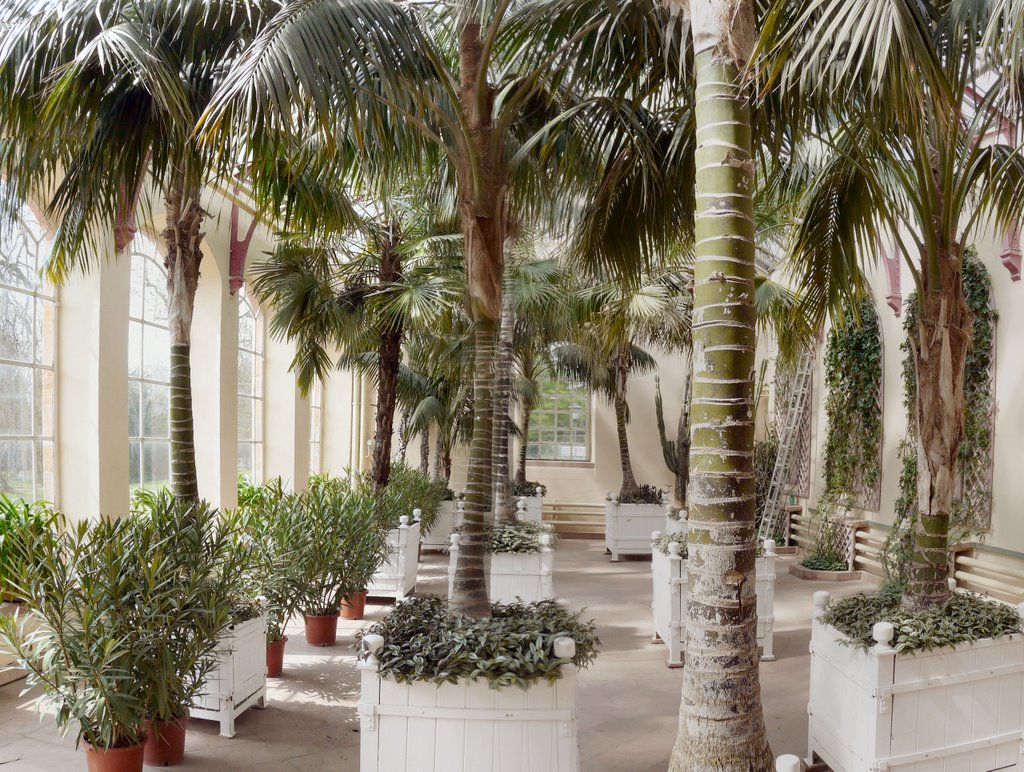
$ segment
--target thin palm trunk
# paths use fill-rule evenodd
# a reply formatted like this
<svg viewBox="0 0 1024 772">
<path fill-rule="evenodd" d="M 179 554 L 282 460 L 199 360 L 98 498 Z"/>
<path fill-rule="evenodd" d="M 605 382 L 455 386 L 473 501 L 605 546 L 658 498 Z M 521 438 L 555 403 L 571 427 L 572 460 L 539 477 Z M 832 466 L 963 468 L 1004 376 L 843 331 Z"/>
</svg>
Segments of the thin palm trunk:
<svg viewBox="0 0 1024 772">
<path fill-rule="evenodd" d="M 514 315 L 510 296 L 505 292 L 502 303 L 500 330 L 495 368 L 494 417 L 493 429 L 494 499 L 495 519 L 501 521 L 515 521 L 515 509 L 512 498 L 509 494 L 510 472 L 509 443 L 509 415 L 511 388 L 511 377 Z"/>
<path fill-rule="evenodd" d="M 492 396 L 496 339 L 502 304 L 503 246 L 505 238 L 505 171 L 502 146 L 492 123 L 494 90 L 487 82 L 478 10 L 467 2 L 462 9 L 460 37 L 460 106 L 469 128 L 468 138 L 472 143 L 471 158 L 461 158 L 457 168 L 460 225 L 463 235 L 467 269 L 467 302 L 469 315 L 474 324 L 474 391 L 473 422 L 464 513 L 463 537 L 456 568 L 452 605 L 456 610 L 478 618 L 490 615 L 484 567 L 484 522 L 491 507 L 492 475 Z"/>
<path fill-rule="evenodd" d="M 191 500 L 199 499 L 196 469 L 190 362 L 192 320 L 202 254 L 200 246 L 202 238 L 201 225 L 206 213 L 199 207 L 197 190 L 187 195 L 179 182 L 166 195 L 167 225 L 162 235 L 166 249 L 165 265 L 167 276 L 168 302 L 168 322 L 170 334 L 169 388 L 170 460 L 172 490 L 176 496 Z"/>
<path fill-rule="evenodd" d="M 374 487 L 379 490 L 387 485 L 390 474 L 392 441 L 394 426 L 394 418 L 397 402 L 397 384 L 401 361 L 402 325 L 399 317 L 383 327 L 379 335 L 378 354 L 378 383 L 371 474 Z M 392 286 L 402 279 L 401 257 L 393 238 L 389 243 L 381 244 L 380 283 L 382 287 Z"/>
<path fill-rule="evenodd" d="M 695 51 L 697 158 L 693 330 L 693 381 L 689 526 L 690 564 L 684 671 L 678 734 L 670 764 L 672 772 L 726 770 L 738 772 L 766 772 L 774 767 L 761 711 L 756 634 L 755 562 L 755 511 L 753 379 L 755 351 L 753 186 L 754 182 L 750 114 L 742 77 L 755 37 L 753 0 L 689 0 Z"/>
<path fill-rule="evenodd" d="M 407 456 L 409 441 L 409 432 L 410 414 L 406 409 L 403 413 L 399 423 L 398 433 L 399 441 L 398 460 L 400 464 L 405 464 Z"/>
<path fill-rule="evenodd" d="M 635 494 L 640 490 L 632 470 L 627 431 L 628 413 L 627 392 L 629 367 L 628 354 L 621 354 L 616 357 L 614 386 L 615 392 L 613 399 L 622 476 L 622 483 L 620 489 L 620 497 Z"/>
<path fill-rule="evenodd" d="M 913 555 L 904 602 L 910 608 L 922 608 L 942 603 L 948 598 L 948 534 L 957 474 L 959 449 L 963 437 L 965 412 L 964 387 L 966 357 L 971 345 L 972 319 L 963 294 L 961 253 L 957 250 L 940 252 L 934 274 L 922 267 L 923 292 L 920 302 L 916 335 L 910 340 L 917 376 L 916 416 L 918 427 L 918 514 Z"/>
<path fill-rule="evenodd" d="M 692 375 L 688 374 L 677 430 L 676 453 L 676 500 L 681 506 L 687 503 L 688 484 L 690 461 L 690 417 L 692 390 Z"/>
<path fill-rule="evenodd" d="M 435 481 L 442 479 L 441 463 L 443 450 L 443 434 L 439 426 L 435 439 L 435 443 L 431 471 L 431 479 Z"/>
<path fill-rule="evenodd" d="M 429 428 L 424 428 L 420 434 L 420 460 L 419 471 L 424 474 L 428 473 L 430 460 L 430 444 Z"/>
<path fill-rule="evenodd" d="M 518 459 L 517 470 L 515 478 L 516 483 L 521 485 L 526 482 L 526 471 L 529 429 L 533 407 L 530 401 L 524 400 L 522 405 L 521 436 L 518 448 Z"/>
</svg>

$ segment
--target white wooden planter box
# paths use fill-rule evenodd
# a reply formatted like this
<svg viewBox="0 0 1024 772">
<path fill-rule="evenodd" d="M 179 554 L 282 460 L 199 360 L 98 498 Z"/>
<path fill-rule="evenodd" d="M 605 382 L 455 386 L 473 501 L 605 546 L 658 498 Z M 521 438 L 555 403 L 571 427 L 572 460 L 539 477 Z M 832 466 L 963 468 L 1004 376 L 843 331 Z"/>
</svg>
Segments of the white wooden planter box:
<svg viewBox="0 0 1024 772">
<path fill-rule="evenodd" d="M 442 501 L 437 520 L 429 533 L 423 534 L 421 541 L 424 549 L 437 550 L 443 550 L 448 546 L 450 533 L 462 523 L 464 514 L 464 503 L 462 499 Z"/>
<path fill-rule="evenodd" d="M 667 663 L 669 667 L 681 667 L 683 663 L 683 643 L 685 626 L 688 585 L 688 560 L 679 557 L 679 543 L 669 543 L 670 555 L 665 555 L 656 547 L 651 547 L 652 562 L 653 598 L 652 604 L 655 638 L 664 642 L 668 649 Z M 756 559 L 757 643 L 762 649 L 762 661 L 773 661 L 774 601 L 776 573 L 775 566 L 775 544 L 773 540 L 765 540 L 765 555 Z M 651 537 L 656 538 L 660 535 L 656 532 Z"/>
<path fill-rule="evenodd" d="M 490 602 L 509 603 L 519 600 L 529 603 L 554 597 L 552 580 L 553 550 L 550 546 L 550 536 L 543 534 L 539 537 L 543 546 L 539 553 L 502 553 L 490 554 L 485 557 L 488 564 L 488 597 Z M 449 597 L 453 596 L 455 575 L 459 552 L 459 534 L 452 534 L 449 550 Z"/>
<path fill-rule="evenodd" d="M 528 520 L 536 522 L 542 522 L 542 502 L 543 500 L 541 496 L 520 496 L 517 501 L 517 516 L 519 520 Z"/>
<path fill-rule="evenodd" d="M 379 675 L 376 654 L 384 642 L 380 636 L 369 635 L 363 639 L 371 654 L 360 664 L 361 694 L 358 709 L 360 716 L 360 772 L 579 772 L 577 733 L 576 672 L 572 664 L 563 666 L 561 678 L 552 684 L 542 681 L 523 689 L 516 687 L 491 689 L 485 680 L 438 685 L 420 682 L 401 684 Z M 572 639 L 564 638 L 554 642 L 559 656 L 570 659 L 576 651 Z"/>
<path fill-rule="evenodd" d="M 686 529 L 686 524 L 688 516 L 688 510 L 684 509 L 680 509 L 677 517 L 673 517 L 668 514 L 668 507 L 665 515 L 665 525 L 663 532 L 667 534 L 683 533 Z"/>
<path fill-rule="evenodd" d="M 401 600 L 414 590 L 416 584 L 420 535 L 419 521 L 409 522 L 409 517 L 403 515 L 400 519 L 400 526 L 387 532 L 390 549 L 388 558 L 374 576 L 368 588 L 368 595 L 376 597 L 389 597 Z"/>
<path fill-rule="evenodd" d="M 195 700 L 195 704 L 190 712 L 192 718 L 220 721 L 220 735 L 229 738 L 235 735 L 235 719 L 248 708 L 254 706 L 261 708 L 266 707 L 266 648 L 267 620 L 265 614 L 258 618 L 234 625 L 222 638 L 215 653 L 217 664 L 206 680 L 206 691 Z"/>
<path fill-rule="evenodd" d="M 621 554 L 646 555 L 650 553 L 652 532 L 665 530 L 668 505 L 640 504 L 619 504 L 613 500 L 605 502 L 605 536 L 606 546 L 612 557 L 612 562 L 618 562 Z"/>
<path fill-rule="evenodd" d="M 887 622 L 874 625 L 875 644 L 867 652 L 841 643 L 843 634 L 819 621 L 830 596 L 827 592 L 816 592 L 812 627 L 809 714 L 809 758 L 817 755 L 836 772 L 932 772 L 1023 770 L 1022 733 L 1024 726 L 1024 634 L 899 655 L 891 646 L 894 630 Z"/>
</svg>

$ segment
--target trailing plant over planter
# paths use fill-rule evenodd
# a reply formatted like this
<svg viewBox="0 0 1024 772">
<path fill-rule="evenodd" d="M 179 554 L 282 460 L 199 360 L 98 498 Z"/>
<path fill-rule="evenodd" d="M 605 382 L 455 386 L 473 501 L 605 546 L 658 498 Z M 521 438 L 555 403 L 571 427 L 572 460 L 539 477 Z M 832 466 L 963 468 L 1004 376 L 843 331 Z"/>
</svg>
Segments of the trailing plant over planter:
<svg viewBox="0 0 1024 772">
<path fill-rule="evenodd" d="M 663 534 L 652 542 L 652 546 L 659 550 L 663 555 L 669 555 L 669 544 L 673 543 L 677 543 L 681 545 L 679 554 L 681 558 L 687 559 L 687 538 L 686 534 L 680 533 L 673 533 L 671 534 Z"/>
<path fill-rule="evenodd" d="M 624 495 L 620 494 L 612 499 L 619 504 L 642 504 L 659 505 L 663 503 L 666 491 L 649 484 L 640 484 L 635 492 L 627 493 Z"/>
<path fill-rule="evenodd" d="M 522 482 L 513 480 L 510 484 L 510 496 L 514 498 L 525 497 L 545 496 L 547 492 L 546 486 L 540 482 L 527 480 Z"/>
<path fill-rule="evenodd" d="M 533 553 L 540 552 L 542 548 L 541 537 L 545 535 L 549 537 L 548 546 L 553 546 L 556 540 L 552 525 L 531 521 L 498 522 L 486 530 L 486 550 L 490 553 Z"/>
<path fill-rule="evenodd" d="M 949 544 L 970 540 L 973 535 L 989 526 L 991 514 L 991 488 L 993 393 L 992 368 L 993 363 L 996 314 L 991 305 L 991 280 L 985 267 L 977 257 L 975 248 L 964 250 L 962 273 L 964 298 L 972 317 L 972 341 L 965 358 L 964 387 L 964 433 L 959 447 L 957 475 L 960 483 L 959 498 L 954 500 L 950 515 Z M 890 579 L 906 577 L 911 562 L 918 510 L 917 493 L 918 478 L 916 405 L 917 379 L 909 337 L 916 334 L 919 305 L 915 292 L 907 298 L 904 325 L 906 336 L 901 348 L 905 355 L 902 367 L 905 406 L 908 420 L 908 437 L 900 442 L 899 455 L 902 465 L 898 496 L 894 508 L 894 524 L 882 550 L 883 564 Z"/>
<path fill-rule="evenodd" d="M 595 660 L 599 641 L 594 623 L 581 621 L 581 612 L 571 612 L 550 599 L 531 604 L 492 604 L 490 619 L 476 619 L 453 611 L 445 598 L 427 595 L 399 602 L 386 618 L 370 627 L 366 632 L 381 635 L 386 643 L 379 654 L 381 674 L 402 683 L 421 681 L 439 684 L 484 678 L 493 689 L 513 685 L 523 688 L 542 680 L 553 682 L 561 676 L 560 667 L 568 662 L 555 657 L 552 648 L 556 638 L 571 637 L 576 643 L 576 652 L 571 661 L 576 667 L 586 668 Z"/>
<path fill-rule="evenodd" d="M 855 499 L 873 499 L 880 480 L 882 423 L 880 397 L 882 378 L 882 346 L 877 315 L 871 300 L 863 300 L 856 309 L 847 308 L 842 322 L 833 325 L 829 333 L 824 362 L 824 376 L 827 393 L 825 405 L 827 425 L 824 453 L 825 490 L 839 494 L 846 493 Z"/>
<path fill-rule="evenodd" d="M 890 622 L 895 628 L 894 648 L 900 652 L 934 649 L 1022 632 L 1021 621 L 1015 608 L 974 594 L 955 593 L 945 603 L 919 611 L 908 611 L 901 603 L 902 588 L 898 585 L 889 585 L 873 595 L 858 594 L 832 602 L 820 620 L 836 628 L 848 638 L 848 643 L 864 650 L 873 645 L 872 628 L 876 622 Z"/>
</svg>

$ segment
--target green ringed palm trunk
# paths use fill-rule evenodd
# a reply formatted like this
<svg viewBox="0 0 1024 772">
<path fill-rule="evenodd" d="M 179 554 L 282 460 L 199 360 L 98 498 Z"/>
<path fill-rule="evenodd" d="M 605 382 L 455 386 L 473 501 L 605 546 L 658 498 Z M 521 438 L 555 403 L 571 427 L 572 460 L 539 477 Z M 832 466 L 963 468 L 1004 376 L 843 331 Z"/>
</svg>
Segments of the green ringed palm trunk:
<svg viewBox="0 0 1024 772">
<path fill-rule="evenodd" d="M 401 361 L 401 350 L 403 334 L 403 326 L 400 319 L 386 324 L 379 334 L 378 351 L 378 372 L 377 401 L 371 472 L 374 489 L 381 489 L 387 485 L 390 477 L 392 442 L 397 401 L 397 387 Z M 402 270 L 401 255 L 394 242 L 382 244 L 381 255 L 380 285 L 389 286 L 402 281 Z"/>
<path fill-rule="evenodd" d="M 616 420 L 616 427 L 622 478 L 620 489 L 620 497 L 637 493 L 640 490 L 632 469 L 628 440 L 627 424 L 628 412 L 627 393 L 628 375 L 629 368 L 625 354 L 617 357 L 615 362 L 614 385 L 615 391 L 613 402 Z"/>
<path fill-rule="evenodd" d="M 509 420 L 513 334 L 513 312 L 510 295 L 504 291 L 502 302 L 502 310 L 495 368 L 495 385 L 493 411 L 494 415 L 493 434 L 494 494 L 494 505 L 495 519 L 501 521 L 512 521 L 516 519 L 514 502 L 510 494 Z"/>
<path fill-rule="evenodd" d="M 526 483 L 526 466 L 527 462 L 529 429 L 533 407 L 529 401 L 524 400 L 522 407 L 521 428 L 521 434 L 520 443 L 518 449 L 518 460 L 515 481 L 520 485 Z"/>
<path fill-rule="evenodd" d="M 755 562 L 755 485 L 753 465 L 754 418 L 753 407 L 755 344 L 754 277 L 755 236 L 751 195 L 754 181 L 749 107 L 741 77 L 754 39 L 754 14 L 751 0 L 690 0 L 695 52 L 697 143 L 697 196 L 693 323 L 693 364 L 689 500 L 689 586 L 682 695 L 677 738 L 669 766 L 672 772 L 693 771 L 767 772 L 774 768 L 761 710 L 756 633 Z"/>
<path fill-rule="evenodd" d="M 198 500 L 199 496 L 196 470 L 190 363 L 192 318 L 202 256 L 200 245 L 203 235 L 200 230 L 205 213 L 197 204 L 197 194 L 186 198 L 180 189 L 174 189 L 167 196 L 167 226 L 163 234 L 167 252 L 165 260 L 168 294 L 168 321 L 170 334 L 169 383 L 170 400 L 169 411 L 170 466 L 172 491 L 180 498 Z"/>
<path fill-rule="evenodd" d="M 964 388 L 965 368 L 973 327 L 970 310 L 964 300 L 961 257 L 958 250 L 939 254 L 937 276 L 922 269 L 923 295 L 920 300 L 917 333 L 910 341 L 917 375 L 918 479 L 918 514 L 913 555 L 903 604 L 911 608 L 923 608 L 943 603 L 950 595 L 947 582 L 949 568 L 948 535 L 957 475 L 960 444 L 963 438 L 965 409 Z"/>
</svg>

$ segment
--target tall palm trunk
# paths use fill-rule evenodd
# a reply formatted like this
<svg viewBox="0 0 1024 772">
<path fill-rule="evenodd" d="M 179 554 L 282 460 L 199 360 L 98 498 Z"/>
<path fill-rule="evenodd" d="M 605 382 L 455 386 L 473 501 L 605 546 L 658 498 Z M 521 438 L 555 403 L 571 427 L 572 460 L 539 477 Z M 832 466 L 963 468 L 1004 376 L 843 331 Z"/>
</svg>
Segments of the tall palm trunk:
<svg viewBox="0 0 1024 772">
<path fill-rule="evenodd" d="M 750 114 L 742 77 L 755 37 L 753 0 L 689 0 L 695 51 L 697 153 L 693 334 L 693 381 L 689 526 L 690 566 L 682 697 L 678 733 L 669 770 L 760 772 L 774 768 L 761 710 L 756 633 L 755 562 L 755 511 L 753 378 L 755 351 L 754 229 L 751 194 L 754 184 Z"/>
<path fill-rule="evenodd" d="M 514 521 L 516 517 L 512 498 L 509 493 L 510 473 L 509 442 L 509 419 L 514 315 L 510 295 L 504 291 L 502 302 L 500 328 L 495 368 L 494 414 L 493 433 L 494 492 L 495 519 L 501 521 Z"/>
<path fill-rule="evenodd" d="M 527 459 L 529 430 L 533 406 L 531 401 L 524 399 L 522 405 L 521 432 L 520 443 L 518 449 L 518 459 L 517 470 L 515 478 L 516 483 L 521 485 L 526 482 L 526 467 Z"/>
<path fill-rule="evenodd" d="M 613 365 L 615 369 L 614 378 L 614 395 L 613 399 L 622 476 L 622 483 L 620 489 L 620 497 L 635 494 L 640 490 L 632 470 L 627 434 L 628 410 L 627 396 L 628 376 L 630 366 L 628 351 L 617 355 Z"/>
<path fill-rule="evenodd" d="M 429 444 L 430 440 L 429 432 L 429 428 L 424 428 L 420 434 L 420 460 L 419 471 L 424 474 L 428 472 L 430 460 L 430 448 Z"/>
<path fill-rule="evenodd" d="M 388 323 L 380 332 L 378 347 L 378 367 L 379 371 L 371 474 L 375 490 L 386 486 L 390 477 L 392 440 L 397 399 L 397 384 L 401 361 L 402 325 L 399 317 Z M 391 238 L 381 246 L 380 286 L 385 287 L 392 286 L 402 279 L 401 255 L 396 248 L 395 228 L 391 228 Z"/>
<path fill-rule="evenodd" d="M 948 534 L 957 474 L 959 449 L 963 437 L 965 409 L 964 384 L 966 359 L 971 343 L 973 322 L 963 294 L 962 259 L 959 248 L 940 252 L 935 272 L 922 265 L 923 294 L 919 302 L 917 333 L 910 341 L 917 375 L 916 417 L 918 426 L 918 512 L 913 555 L 904 602 L 910 608 L 921 608 L 941 603 L 948 598 Z"/>
<path fill-rule="evenodd" d="M 184 499 L 199 500 L 196 470 L 190 363 L 192 321 L 201 260 L 202 222 L 207 215 L 198 204 L 198 190 L 186 191 L 178 180 L 165 195 L 167 225 L 162 234 L 166 248 L 165 265 L 167 277 L 170 348 L 169 388 L 170 460 L 172 489 L 175 495 Z"/>
<path fill-rule="evenodd" d="M 475 617 L 486 617 L 490 614 L 484 569 L 484 521 L 491 507 L 492 473 L 492 395 L 496 338 L 502 303 L 503 249 L 505 234 L 505 172 L 502 146 L 492 124 L 494 89 L 483 82 L 486 77 L 480 21 L 476 7 L 467 2 L 462 9 L 460 37 L 460 103 L 472 145 L 470 156 L 461 158 L 457 169 L 460 225 L 463 234 L 467 268 L 467 305 L 474 327 L 474 391 L 473 424 L 464 512 L 463 538 L 457 562 L 452 605 L 456 610 Z"/>
</svg>

